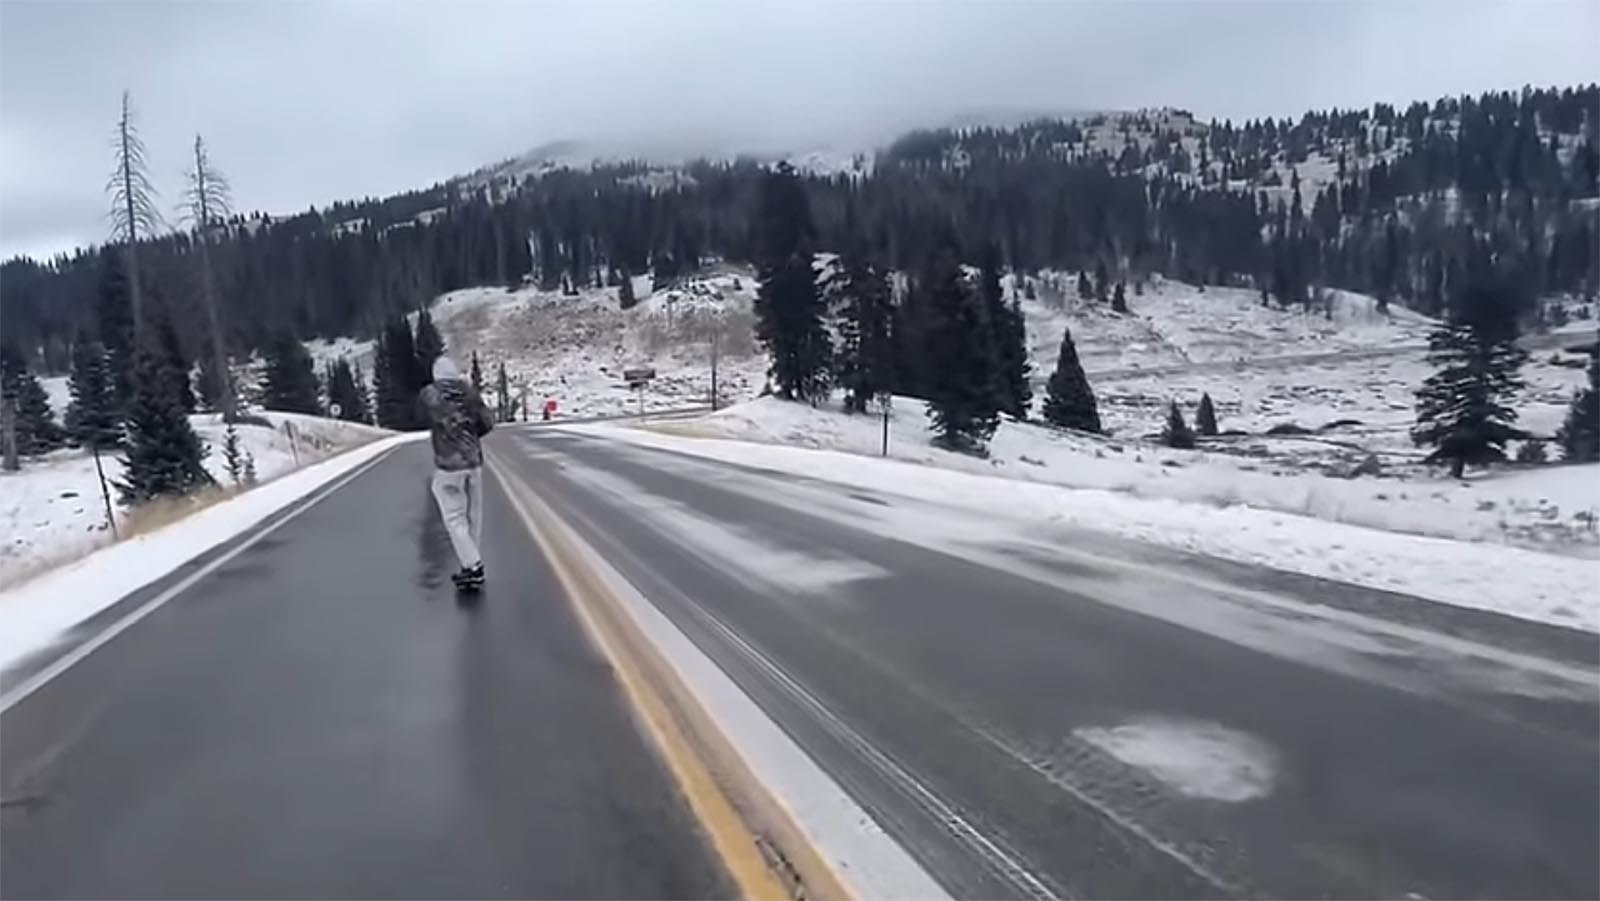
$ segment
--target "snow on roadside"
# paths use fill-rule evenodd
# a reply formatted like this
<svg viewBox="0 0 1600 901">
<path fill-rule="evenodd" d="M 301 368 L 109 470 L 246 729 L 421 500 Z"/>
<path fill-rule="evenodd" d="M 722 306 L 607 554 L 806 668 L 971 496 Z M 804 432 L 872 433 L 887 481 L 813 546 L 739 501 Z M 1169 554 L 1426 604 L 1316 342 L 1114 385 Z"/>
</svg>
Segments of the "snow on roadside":
<svg viewBox="0 0 1600 901">
<path fill-rule="evenodd" d="M 0 670 L 52 642 L 59 634 L 207 550 L 251 528 L 278 511 L 399 444 L 420 439 L 423 432 L 386 437 L 306 467 L 194 513 L 158 530 L 124 540 L 23 584 L 0 591 Z"/>
<path fill-rule="evenodd" d="M 927 447 L 920 462 L 870 457 L 854 453 L 685 436 L 615 426 L 589 425 L 571 429 L 638 445 L 679 452 L 968 508 L 983 516 L 1073 526 L 1191 552 L 1565 626 L 1600 632 L 1600 597 L 1593 589 L 1600 580 L 1600 562 L 1510 547 L 1409 535 L 1238 504 L 1222 506 L 1094 488 L 1085 489 L 1002 478 L 927 465 L 938 451 Z"/>
<path fill-rule="evenodd" d="M 38 460 L 26 460 L 18 473 L 0 473 L 0 585 L 11 587 L 49 567 L 80 556 L 111 541 L 93 457 L 84 450 L 62 450 Z M 241 447 L 253 457 L 258 478 L 264 482 L 333 452 L 389 435 L 388 431 L 360 424 L 290 413 L 269 412 L 262 414 L 273 426 L 242 424 L 237 427 Z M 203 463 L 220 484 L 230 483 L 221 451 L 225 427 L 216 413 L 191 416 L 191 424 L 211 450 Z M 113 483 L 122 475 L 122 464 L 114 452 L 101 457 L 107 480 Z M 127 512 L 117 508 L 119 524 Z"/>
<path fill-rule="evenodd" d="M 1068 487 L 1106 489 L 1144 498 L 1164 498 L 1224 507 L 1240 505 L 1349 524 L 1436 537 L 1510 544 L 1575 556 L 1600 557 L 1600 467 L 1590 465 L 1497 471 L 1458 482 L 1410 472 L 1405 478 L 1338 478 L 1312 468 L 1322 440 L 1319 436 L 1248 439 L 1298 463 L 1286 466 L 1239 454 L 1242 442 L 1230 438 L 1227 452 L 1181 451 L 1143 442 L 1110 439 L 1006 421 L 993 436 L 988 460 L 947 452 L 932 446 L 923 401 L 896 397 L 888 450 L 893 458 L 950 469 Z M 846 416 L 833 405 L 823 408 L 763 398 L 669 427 L 680 433 L 878 455 L 882 445 L 882 421 L 877 416 Z"/>
</svg>

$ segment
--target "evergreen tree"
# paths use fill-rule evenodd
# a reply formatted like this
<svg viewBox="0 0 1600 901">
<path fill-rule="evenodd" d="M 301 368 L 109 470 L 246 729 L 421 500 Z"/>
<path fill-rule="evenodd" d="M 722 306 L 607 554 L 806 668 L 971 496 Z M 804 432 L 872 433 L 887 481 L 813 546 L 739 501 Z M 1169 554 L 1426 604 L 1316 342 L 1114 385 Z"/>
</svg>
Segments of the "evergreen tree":
<svg viewBox="0 0 1600 901">
<path fill-rule="evenodd" d="M 1600 462 L 1600 340 L 1591 351 L 1588 369 L 1588 386 L 1574 395 L 1566 417 L 1556 436 L 1557 443 L 1562 447 L 1563 459 L 1569 462 Z"/>
<path fill-rule="evenodd" d="M 1049 379 L 1043 407 L 1043 415 L 1046 421 L 1057 426 L 1095 433 L 1102 431 L 1095 397 L 1078 357 L 1069 328 L 1064 330 L 1056 367 Z"/>
<path fill-rule="evenodd" d="M 1507 404 L 1524 385 L 1518 373 L 1528 354 L 1516 344 L 1515 310 L 1502 298 L 1507 286 L 1479 259 L 1474 275 L 1460 291 L 1449 321 L 1430 334 L 1427 361 L 1439 368 L 1418 390 L 1417 421 L 1411 436 L 1417 445 L 1434 447 L 1427 462 L 1449 462 L 1452 476 L 1460 479 L 1467 464 L 1482 465 L 1505 460 L 1504 443 L 1526 435 L 1514 425 L 1518 414 Z"/>
<path fill-rule="evenodd" d="M 266 379 L 262 403 L 267 409 L 316 415 L 321 415 L 320 392 L 311 357 L 302 344 L 291 335 L 283 335 L 274 340 L 268 350 Z"/>
<path fill-rule="evenodd" d="M 1162 440 L 1167 446 L 1180 449 L 1193 449 L 1196 445 L 1195 435 L 1183 418 L 1180 408 L 1175 401 L 1169 404 L 1169 411 L 1166 423 L 1162 433 Z"/>
<path fill-rule="evenodd" d="M 445 353 L 446 349 L 445 343 L 433 323 L 429 312 L 424 308 L 418 312 L 414 342 L 415 352 L 417 359 L 418 389 L 432 382 L 432 368 L 434 361 Z"/>
<path fill-rule="evenodd" d="M 886 275 L 867 257 L 865 247 L 858 242 L 839 257 L 837 267 L 827 280 L 825 294 L 829 305 L 841 312 L 838 327 L 841 345 L 836 360 L 837 381 L 845 390 L 844 407 L 847 412 L 865 412 L 870 399 L 891 392 L 894 373 L 894 347 L 891 332 L 894 310 Z"/>
<path fill-rule="evenodd" d="M 133 392 L 126 419 L 127 437 L 123 460 L 124 474 L 117 487 L 124 503 L 137 504 L 159 496 L 180 496 L 213 482 L 202 463 L 205 450 L 172 392 L 168 370 L 156 354 L 148 351 L 138 354 L 133 380 Z"/>
<path fill-rule="evenodd" d="M 370 411 L 365 389 L 346 359 L 341 358 L 327 366 L 326 379 L 330 413 L 340 419 L 355 422 L 370 422 Z"/>
<path fill-rule="evenodd" d="M 1203 393 L 1196 415 L 1196 428 L 1201 436 L 1214 436 L 1218 434 L 1218 426 L 1213 403 L 1208 393 Z"/>
<path fill-rule="evenodd" d="M 1128 308 L 1126 300 L 1125 285 L 1123 282 L 1118 282 L 1115 286 L 1111 302 L 1111 306 L 1113 311 L 1120 314 L 1124 314 L 1128 313 Z"/>
<path fill-rule="evenodd" d="M 375 365 L 375 374 L 380 375 L 377 416 L 380 426 L 398 430 L 409 430 L 421 427 L 416 404 L 423 382 L 411 328 L 404 317 L 393 317 L 385 328 L 380 346 L 381 352 Z"/>
<path fill-rule="evenodd" d="M 1086 301 L 1094 298 L 1094 292 L 1086 272 L 1080 271 L 1077 282 L 1077 293 L 1079 298 Z"/>
<path fill-rule="evenodd" d="M 104 346 L 81 333 L 73 348 L 71 375 L 69 381 L 70 401 L 65 421 L 70 438 L 81 447 L 96 447 L 103 450 L 119 447 L 122 440 L 120 409 Z"/>
<path fill-rule="evenodd" d="M 158 297 L 153 305 L 152 322 L 157 356 L 167 375 L 169 387 L 174 399 L 186 414 L 194 413 L 197 403 L 191 380 L 192 363 L 184 353 L 170 313 Z"/>
<path fill-rule="evenodd" d="M 933 425 L 936 443 L 950 450 L 978 455 L 985 455 L 987 442 L 998 424 L 994 385 L 999 377 L 982 299 L 966 283 L 953 240 L 946 239 L 925 265 L 918 288 L 925 293 L 930 317 L 926 351 L 931 364 L 928 373 L 928 414 Z"/>
<path fill-rule="evenodd" d="M 781 163 L 763 179 L 758 224 L 757 273 L 760 284 L 754 306 L 757 319 L 757 337 L 771 357 L 771 374 L 780 398 L 816 401 L 827 396 L 833 346 L 824 321 L 825 310 L 818 291 L 810 240 L 814 234 L 808 201 L 795 171 L 786 163 Z"/>
<path fill-rule="evenodd" d="M 471 353 L 470 364 L 470 381 L 475 392 L 481 397 L 484 389 L 484 384 L 480 361 L 476 349 Z"/>
<path fill-rule="evenodd" d="M 46 393 L 34 375 L 28 369 L 21 352 L 13 345 L 0 346 L 0 398 L 14 405 L 15 413 L 14 425 L 17 450 L 22 455 L 35 456 L 61 447 L 65 439 L 63 431 L 56 422 Z"/>
<path fill-rule="evenodd" d="M 632 276 L 625 272 L 621 277 L 618 289 L 619 305 L 622 310 L 632 309 L 638 303 L 633 286 Z"/>
<path fill-rule="evenodd" d="M 135 356 L 131 307 L 128 293 L 130 283 L 125 273 L 125 256 L 112 248 L 105 248 L 100 252 L 95 317 L 99 340 L 106 352 L 106 362 L 111 374 L 116 413 L 119 418 L 131 399 Z"/>
<path fill-rule="evenodd" d="M 1544 441 L 1537 439 L 1523 441 L 1518 450 L 1515 458 L 1518 463 L 1533 465 L 1539 465 L 1547 462 L 1547 453 Z"/>
<path fill-rule="evenodd" d="M 226 423 L 222 447 L 222 453 L 225 467 L 230 479 L 236 487 L 241 485 L 244 473 L 244 455 L 239 439 L 235 423 L 230 421 Z"/>
<path fill-rule="evenodd" d="M 1104 302 L 1109 299 L 1109 274 L 1104 259 L 1097 261 L 1095 276 L 1094 295 L 1097 300 Z"/>
<path fill-rule="evenodd" d="M 505 363 L 501 361 L 498 366 L 497 381 L 498 409 L 498 421 L 503 422 L 510 422 L 514 420 L 514 410 Z"/>
<path fill-rule="evenodd" d="M 395 417 L 400 408 L 397 398 L 397 390 L 391 366 L 392 355 L 387 345 L 388 325 L 380 330 L 374 346 L 373 369 L 373 411 L 376 424 L 382 427 L 394 429 L 404 428 L 405 424 L 397 421 Z"/>
<path fill-rule="evenodd" d="M 997 409 L 1018 419 L 1026 419 L 1031 401 L 1031 389 L 1029 383 L 1030 367 L 1027 357 L 1025 321 L 1018 304 L 1006 305 L 1003 294 L 998 247 L 991 243 L 985 246 L 981 256 L 979 274 L 979 293 L 990 328 L 990 340 L 997 370 L 995 384 Z"/>
</svg>

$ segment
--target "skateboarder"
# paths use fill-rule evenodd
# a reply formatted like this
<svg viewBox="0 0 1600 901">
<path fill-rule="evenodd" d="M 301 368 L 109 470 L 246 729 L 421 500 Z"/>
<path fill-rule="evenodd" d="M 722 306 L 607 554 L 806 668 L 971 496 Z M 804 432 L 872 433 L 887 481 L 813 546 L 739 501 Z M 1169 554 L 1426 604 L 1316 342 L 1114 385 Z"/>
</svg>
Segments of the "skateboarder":
<svg viewBox="0 0 1600 901">
<path fill-rule="evenodd" d="M 481 438 L 493 429 L 493 419 L 479 395 L 463 377 L 459 368 L 450 357 L 441 356 L 435 360 L 432 369 L 433 382 L 422 389 L 418 400 L 430 425 L 435 467 L 431 488 L 462 569 L 452 577 L 458 588 L 470 590 L 480 587 L 485 578 L 480 546 L 482 527 L 482 459 Z"/>
</svg>

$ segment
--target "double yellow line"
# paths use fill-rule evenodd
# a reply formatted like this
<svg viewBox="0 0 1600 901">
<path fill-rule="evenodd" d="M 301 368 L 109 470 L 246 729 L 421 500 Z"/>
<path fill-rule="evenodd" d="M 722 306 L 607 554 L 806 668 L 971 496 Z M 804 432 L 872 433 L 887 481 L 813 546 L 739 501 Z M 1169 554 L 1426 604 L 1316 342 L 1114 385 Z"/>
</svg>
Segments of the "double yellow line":
<svg viewBox="0 0 1600 901">
<path fill-rule="evenodd" d="M 792 901 L 796 899 L 846 899 L 853 896 L 807 838 L 786 805 L 767 790 L 674 667 L 655 646 L 604 579 L 583 559 L 578 538 L 536 494 L 491 453 L 489 469 L 503 488 L 519 518 L 547 558 L 592 642 L 606 656 L 644 732 L 649 735 L 743 897 L 755 901 Z"/>
</svg>

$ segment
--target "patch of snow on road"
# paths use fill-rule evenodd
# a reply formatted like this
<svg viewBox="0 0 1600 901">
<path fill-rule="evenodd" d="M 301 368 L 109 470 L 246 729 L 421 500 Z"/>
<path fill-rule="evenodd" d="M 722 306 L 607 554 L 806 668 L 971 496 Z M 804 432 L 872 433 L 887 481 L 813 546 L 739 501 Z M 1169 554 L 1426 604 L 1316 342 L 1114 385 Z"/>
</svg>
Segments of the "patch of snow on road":
<svg viewBox="0 0 1600 901">
<path fill-rule="evenodd" d="M 623 477 L 584 466 L 570 464 L 563 467 L 564 476 L 652 523 L 660 533 L 678 546 L 759 589 L 773 586 L 800 593 L 821 594 L 853 581 L 889 576 L 889 572 L 864 560 L 808 553 L 762 541 L 750 529 L 730 526 L 679 503 L 664 500 Z"/>
<path fill-rule="evenodd" d="M 1275 753 L 1263 742 L 1247 734 L 1212 723 L 1147 718 L 1108 728 L 1082 728 L 1074 734 L 1127 764 L 1144 770 L 1163 783 L 1187 797 L 1241 803 L 1268 795 L 1272 789 L 1277 766 Z"/>
</svg>

